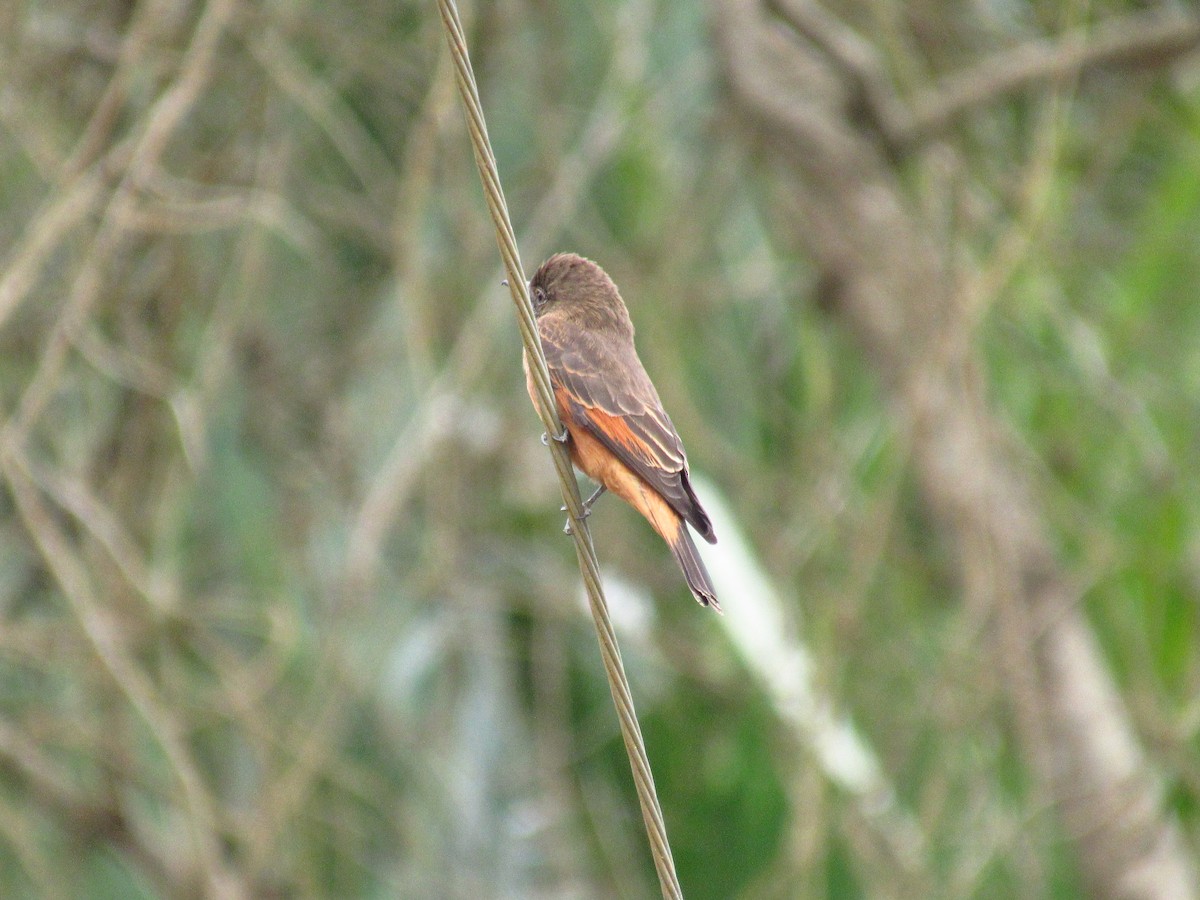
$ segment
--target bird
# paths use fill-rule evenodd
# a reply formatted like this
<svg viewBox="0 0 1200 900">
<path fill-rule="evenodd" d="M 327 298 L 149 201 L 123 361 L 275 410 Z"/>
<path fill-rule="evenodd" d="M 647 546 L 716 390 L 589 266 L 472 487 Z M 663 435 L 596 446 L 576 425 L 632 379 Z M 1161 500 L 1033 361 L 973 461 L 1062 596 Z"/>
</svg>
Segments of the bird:
<svg viewBox="0 0 1200 900">
<path fill-rule="evenodd" d="M 584 504 L 585 517 L 605 490 L 617 495 L 639 512 L 667 543 L 695 599 L 703 606 L 722 612 L 710 576 L 689 533 L 688 525 L 710 544 L 717 543 L 713 527 L 692 486 L 684 446 L 636 352 L 633 324 L 616 284 L 596 262 L 573 253 L 557 253 L 542 263 L 529 283 L 529 291 L 558 413 L 566 432 L 554 438 L 564 442 L 575 467 L 600 485 Z M 537 396 L 527 351 L 523 360 L 528 392 L 536 408 Z"/>
</svg>

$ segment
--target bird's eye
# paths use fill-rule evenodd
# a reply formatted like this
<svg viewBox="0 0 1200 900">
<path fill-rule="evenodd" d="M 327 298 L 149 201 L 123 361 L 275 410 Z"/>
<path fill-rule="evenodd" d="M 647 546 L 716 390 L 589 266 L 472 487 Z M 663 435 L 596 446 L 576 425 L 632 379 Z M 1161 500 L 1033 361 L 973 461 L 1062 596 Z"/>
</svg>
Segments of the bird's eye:
<svg viewBox="0 0 1200 900">
<path fill-rule="evenodd" d="M 534 288 L 532 300 L 535 308 L 539 309 L 544 306 L 547 300 L 546 290 L 539 286 Z"/>
</svg>

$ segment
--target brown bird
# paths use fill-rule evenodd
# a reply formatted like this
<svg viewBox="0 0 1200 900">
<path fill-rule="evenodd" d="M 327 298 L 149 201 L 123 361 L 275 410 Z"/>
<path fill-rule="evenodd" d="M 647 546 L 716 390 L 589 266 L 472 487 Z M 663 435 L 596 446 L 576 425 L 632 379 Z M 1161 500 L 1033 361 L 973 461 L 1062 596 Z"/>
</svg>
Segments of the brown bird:
<svg viewBox="0 0 1200 900">
<path fill-rule="evenodd" d="M 559 415 L 566 428 L 566 443 L 575 466 L 601 486 L 585 503 L 585 515 L 602 492 L 609 489 L 639 511 L 668 544 L 695 598 L 703 605 L 721 611 L 711 580 L 684 523 L 690 524 L 708 543 L 716 543 L 711 522 L 693 491 L 683 445 L 634 348 L 634 329 L 624 302 L 611 278 L 594 262 L 574 254 L 559 253 L 542 263 L 529 285 Z M 536 406 L 536 394 L 527 356 L 524 360 L 528 391 Z"/>
</svg>

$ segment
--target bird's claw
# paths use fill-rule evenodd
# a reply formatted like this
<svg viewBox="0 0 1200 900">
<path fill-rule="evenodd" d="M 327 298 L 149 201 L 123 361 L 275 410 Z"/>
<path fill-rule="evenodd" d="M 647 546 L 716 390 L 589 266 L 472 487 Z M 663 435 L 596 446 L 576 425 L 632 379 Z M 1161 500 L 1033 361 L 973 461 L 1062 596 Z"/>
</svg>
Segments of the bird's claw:
<svg viewBox="0 0 1200 900">
<path fill-rule="evenodd" d="M 591 515 L 593 505 L 596 501 L 606 490 L 605 485 L 600 485 L 581 505 L 581 513 L 579 517 L 581 521 L 587 518 Z M 572 530 L 570 518 L 568 518 L 564 526 L 564 534 L 568 535 L 572 535 Z M 566 512 L 569 508 L 565 504 L 560 507 L 560 511 Z"/>
<path fill-rule="evenodd" d="M 579 518 L 581 521 L 588 518 L 591 514 L 591 509 L 589 505 L 584 504 Z M 564 525 L 563 530 L 563 534 L 570 536 L 573 532 L 569 516 Z M 564 504 L 559 510 L 564 512 L 568 511 L 568 507 Z"/>
<path fill-rule="evenodd" d="M 543 432 L 541 436 L 541 441 L 543 445 L 548 446 L 551 439 L 560 444 L 565 444 L 568 440 L 570 435 L 565 427 L 560 434 L 551 436 L 547 432 Z"/>
</svg>

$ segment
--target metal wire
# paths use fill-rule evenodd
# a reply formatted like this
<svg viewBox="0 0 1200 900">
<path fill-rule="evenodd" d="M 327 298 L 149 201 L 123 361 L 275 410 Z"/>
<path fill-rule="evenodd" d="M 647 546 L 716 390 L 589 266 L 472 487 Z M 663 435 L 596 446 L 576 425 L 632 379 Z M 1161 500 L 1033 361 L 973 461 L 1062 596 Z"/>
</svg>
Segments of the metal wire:
<svg viewBox="0 0 1200 900">
<path fill-rule="evenodd" d="M 562 443 L 552 440 L 548 442 L 560 483 L 605 669 L 631 767 L 656 870 L 664 899 L 682 900 L 682 894 L 634 706 L 600 580 L 595 553 L 568 451 Z M 508 275 L 508 283 L 534 382 L 537 412 L 548 435 L 561 435 L 564 429 L 559 419 L 523 270 L 488 135 L 462 27 L 454 0 L 437 0 L 455 67 L 456 79 L 489 212 L 495 225 L 497 241 Z"/>
</svg>

